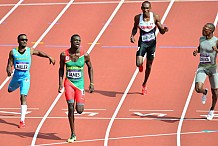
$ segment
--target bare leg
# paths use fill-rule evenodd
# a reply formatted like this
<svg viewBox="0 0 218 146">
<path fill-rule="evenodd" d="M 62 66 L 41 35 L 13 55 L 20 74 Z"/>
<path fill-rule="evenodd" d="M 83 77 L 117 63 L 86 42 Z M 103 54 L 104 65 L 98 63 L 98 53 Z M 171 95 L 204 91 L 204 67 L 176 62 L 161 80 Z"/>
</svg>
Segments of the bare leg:
<svg viewBox="0 0 218 146">
<path fill-rule="evenodd" d="M 25 118 L 27 110 L 27 106 L 26 99 L 27 96 L 22 94 L 20 97 L 21 106 L 20 109 L 21 114 L 20 121 L 20 126 L 19 124 L 18 128 L 24 128 L 25 126 Z"/>
<path fill-rule="evenodd" d="M 153 61 L 154 60 L 147 60 L 146 67 L 145 76 L 144 81 L 142 85 L 145 86 L 149 77 L 150 74 Z"/>
<path fill-rule="evenodd" d="M 198 93 L 202 93 L 206 95 L 207 94 L 207 90 L 203 88 L 203 86 L 204 84 L 200 82 L 197 82 L 195 85 L 195 91 Z"/>
<path fill-rule="evenodd" d="M 72 134 L 70 135 L 75 134 L 74 127 L 74 103 L 68 103 L 68 118 L 70 126 L 71 133 Z"/>
<path fill-rule="evenodd" d="M 27 105 L 26 101 L 26 97 L 28 96 L 22 94 L 20 98 L 21 105 Z"/>
<path fill-rule="evenodd" d="M 211 89 L 212 95 L 212 105 L 210 109 L 210 110 L 214 110 L 214 109 L 216 105 L 218 94 L 218 89 Z"/>
<path fill-rule="evenodd" d="M 80 105 L 76 105 L 76 107 L 77 113 L 82 114 L 82 113 L 84 110 L 84 105 L 82 104 L 78 104 Z"/>
<path fill-rule="evenodd" d="M 136 56 L 136 66 L 139 67 L 143 64 L 143 57 L 141 56 Z"/>
</svg>

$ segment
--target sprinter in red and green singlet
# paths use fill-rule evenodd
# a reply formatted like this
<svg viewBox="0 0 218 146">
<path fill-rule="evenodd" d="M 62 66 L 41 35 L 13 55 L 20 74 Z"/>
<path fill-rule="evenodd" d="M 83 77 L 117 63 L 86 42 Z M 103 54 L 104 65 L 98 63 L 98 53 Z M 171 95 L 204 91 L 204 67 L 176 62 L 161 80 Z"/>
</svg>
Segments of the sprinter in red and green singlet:
<svg viewBox="0 0 218 146">
<path fill-rule="evenodd" d="M 60 54 L 60 58 L 59 79 L 59 87 L 58 91 L 62 93 L 63 84 L 64 68 L 66 65 L 66 75 L 64 83 L 65 93 L 66 100 L 68 105 L 68 117 L 70 125 L 71 131 L 71 137 L 66 141 L 70 143 L 76 140 L 76 137 L 74 127 L 74 108 L 76 104 L 76 109 L 77 113 L 81 114 L 84 110 L 84 66 L 85 62 L 88 68 L 88 73 L 90 81 L 89 92 L 93 92 L 94 90 L 93 75 L 93 70 L 89 55 L 88 53 L 84 53 L 80 48 L 81 40 L 79 35 L 78 34 L 74 34 L 71 38 L 71 48 L 65 51 Z"/>
</svg>

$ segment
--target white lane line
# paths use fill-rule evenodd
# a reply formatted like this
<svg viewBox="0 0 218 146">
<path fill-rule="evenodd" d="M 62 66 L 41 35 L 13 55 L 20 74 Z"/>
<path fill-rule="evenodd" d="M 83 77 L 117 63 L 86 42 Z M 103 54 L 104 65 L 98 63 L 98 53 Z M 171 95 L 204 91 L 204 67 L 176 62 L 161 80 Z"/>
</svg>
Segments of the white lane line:
<svg viewBox="0 0 218 146">
<path fill-rule="evenodd" d="M 142 135 L 130 136 L 126 136 L 120 137 L 108 138 L 111 140 L 129 139 L 143 138 L 150 137 L 156 137 L 169 136 L 173 136 L 177 134 L 178 133 L 162 133 L 158 134 L 152 134 Z M 203 134 L 214 133 L 218 132 L 218 130 L 213 130 L 206 132 L 202 130 L 203 131 L 199 131 L 185 132 L 180 134 L 184 135 Z M 95 139 L 85 140 L 76 141 L 73 143 L 82 143 L 91 142 L 102 141 L 105 139 L 100 138 L 99 139 Z M 34 145 L 37 146 L 51 146 L 56 145 L 67 144 L 67 142 L 58 142 L 56 143 L 50 143 L 46 144 Z"/>
<path fill-rule="evenodd" d="M 163 122 L 166 121 L 178 121 L 181 119 L 179 118 L 165 118 L 161 117 L 151 118 L 141 117 L 139 118 L 115 118 L 115 120 L 134 120 L 132 121 L 136 120 L 141 121 L 148 120 L 146 121 L 150 120 L 163 121 Z M 99 117 L 95 116 L 97 117 L 87 117 L 83 116 L 85 117 L 76 117 L 76 119 L 83 120 L 109 120 L 112 118 Z M 183 120 L 188 121 L 205 121 L 208 119 L 202 118 L 186 118 Z M 1 119 L 18 119 L 21 117 L 17 116 L 0 116 Z M 66 119 L 69 117 L 64 116 L 61 116 L 57 117 L 47 117 L 47 119 Z M 26 119 L 41 119 L 44 117 L 41 117 L 27 116 Z M 216 120 L 214 117 L 213 121 L 218 121 L 217 117 Z"/>
<path fill-rule="evenodd" d="M 71 0 L 61 12 L 51 24 L 50 26 L 49 24 L 49 26 L 46 30 L 35 43 L 32 48 L 36 48 L 38 45 L 47 34 L 51 29 L 57 22 L 63 14 L 68 8 L 69 6 L 70 8 L 71 3 L 75 0 Z M 13 75 L 13 73 L 11 76 L 6 78 L 4 82 L 1 84 L 0 89 L 0 91 L 3 87 Z M 14 70 L 13 71 L 14 73 Z"/>
<path fill-rule="evenodd" d="M 126 89 L 116 109 L 110 121 L 106 131 L 104 143 L 104 146 L 107 146 L 108 145 L 108 141 L 111 128 L 116 117 L 126 97 L 128 92 L 129 92 L 130 89 L 138 73 L 138 69 L 136 67 L 136 69 Z M 170 10 L 175 0 L 171 0 L 171 1 L 168 6 L 167 10 L 166 10 L 164 15 L 161 21 L 162 24 L 165 21 L 166 17 Z M 123 5 L 123 0 L 122 3 Z M 157 33 L 156 34 L 157 36 Z"/>
<path fill-rule="evenodd" d="M 93 48 L 100 38 L 110 23 L 114 17 L 121 6 L 123 4 L 124 0 L 121 0 L 115 9 L 106 23 L 103 27 L 94 41 L 87 52 L 88 53 L 90 53 Z"/>
<path fill-rule="evenodd" d="M 20 110 L 20 108 L 0 108 L 0 110 L 12 110 L 17 109 L 15 110 Z M 27 109 L 35 110 L 39 110 L 39 108 L 29 108 Z"/>
<path fill-rule="evenodd" d="M 192 85 L 188 95 L 188 97 L 185 104 L 181 117 L 179 121 L 178 127 L 177 130 L 177 146 L 180 146 L 181 144 L 180 145 L 181 141 L 180 137 L 181 133 L 181 129 L 185 116 L 189 103 L 191 99 L 192 94 L 194 90 L 195 84 L 195 78 L 192 83 Z"/>
<path fill-rule="evenodd" d="M 36 139 L 41 128 L 44 122 L 50 113 L 51 111 L 58 101 L 62 94 L 60 93 L 59 93 L 56 98 L 53 102 L 52 104 L 46 113 L 43 118 L 40 122 L 34 134 L 31 144 L 31 146 L 35 145 Z M 44 37 L 51 29 L 60 18 L 67 10 L 71 5 L 74 1 L 75 0 L 70 0 L 69 2 L 64 8 L 61 12 L 47 29 L 37 41 L 34 45 L 33 48 L 35 48 L 40 42 Z M 64 89 L 63 87 L 62 91 L 62 93 Z"/>
<path fill-rule="evenodd" d="M 31 144 L 31 146 L 34 146 L 36 141 L 36 139 L 41 128 L 44 122 L 50 113 L 51 111 L 54 107 L 58 101 L 62 94 L 59 93 L 58 95 L 48 110 L 40 122 L 34 134 Z M 63 93 L 63 88 L 62 91 Z"/>
<path fill-rule="evenodd" d="M 204 115 L 200 115 L 201 117 L 205 117 L 206 119 L 207 115 L 208 114 Z M 218 114 L 214 114 L 214 118 L 217 117 L 218 117 Z"/>
<path fill-rule="evenodd" d="M 15 5 L 14 6 L 0 21 L 0 26 L 9 16 L 9 14 L 10 16 L 12 12 L 13 13 L 16 8 L 24 1 L 22 0 L 21 0 Z M 7 83 L 10 78 L 11 77 L 7 77 L 0 86 L 0 91 L 6 83 Z M 14 71 L 13 70 L 13 72 L 14 72 Z M 13 76 L 13 73 L 12 74 Z"/>
<path fill-rule="evenodd" d="M 208 110 L 196 110 L 196 112 L 207 112 L 208 114 Z M 218 112 L 218 111 L 214 111 L 214 112 Z"/>
<path fill-rule="evenodd" d="M 181 146 L 181 135 L 180 137 L 181 133 L 181 131 L 182 125 L 185 117 L 186 111 L 187 113 L 188 106 L 190 102 L 192 96 L 195 86 L 195 78 L 194 78 L 190 91 L 184 107 L 180 120 L 178 125 L 177 132 L 177 146 Z M 214 23 L 215 27 L 217 25 L 218 19 L 218 13 L 217 13 Z"/>
<path fill-rule="evenodd" d="M 85 5 L 89 4 L 87 5 L 94 4 L 109 4 L 120 3 L 117 1 L 100 1 L 96 2 L 74 2 L 73 5 L 81 5 L 83 4 Z M 59 2 L 61 3 L 51 3 L 47 2 L 49 3 L 32 3 L 20 4 L 23 6 L 40 6 L 55 5 L 65 5 L 68 3 L 62 2 L 64 3 Z M 205 2 L 205 0 L 175 0 L 175 2 Z M 163 3 L 170 2 L 170 0 L 150 0 L 150 2 L 155 3 Z M 123 3 L 142 3 L 143 1 L 144 0 L 139 1 L 141 0 L 127 0 Z M 16 4 L 0 4 L 0 7 L 9 6 L 13 6 Z M 217 2 L 218 0 L 207 0 L 207 2 Z"/>
<path fill-rule="evenodd" d="M 22 114 L 19 112 L 14 112 L 4 111 L 0 111 L 0 113 L 7 114 L 18 115 Z M 32 112 L 33 111 L 27 111 L 26 114 L 28 114 Z"/>
<path fill-rule="evenodd" d="M 145 111 L 152 112 L 173 112 L 175 110 L 141 110 L 133 109 L 128 110 L 130 111 L 134 111 L 132 112 L 137 111 L 144 111 L 147 112 Z"/>
<path fill-rule="evenodd" d="M 217 14 L 214 22 L 215 28 L 218 22 L 218 13 Z"/>
<path fill-rule="evenodd" d="M 12 75 L 13 77 L 14 69 L 13 72 L 10 77 L 8 76 L 3 82 L 0 86 L 0 90 L 1 90 L 11 77 Z"/>
<path fill-rule="evenodd" d="M 31 146 L 32 145 L 34 145 L 38 134 L 44 122 L 53 108 L 56 104 L 63 93 L 64 89 L 65 88 L 63 88 L 61 93 L 59 93 L 52 105 L 46 113 L 40 123 L 39 126 L 38 126 L 33 138 Z M 92 44 L 89 48 L 87 52 L 88 53 L 90 53 L 96 44 L 98 40 L 99 40 L 101 36 L 104 32 L 110 23 L 117 12 L 120 6 L 120 2 L 117 7 L 116 7 L 114 11 L 111 15 L 108 20 L 103 27 L 96 38 Z M 70 5 L 72 4 L 67 3 Z M 36 41 L 39 42 L 41 41 Z"/>
<path fill-rule="evenodd" d="M 74 2 L 73 5 L 84 5 L 99 4 L 115 4 L 120 2 L 117 1 L 100 1 L 96 2 Z M 29 3 L 27 4 L 22 4 L 22 6 L 40 6 L 55 5 L 65 5 L 68 3 Z M 127 1 L 124 3 L 140 3 L 143 1 Z M 13 6 L 16 4 L 0 4 L 0 8 L 2 6 Z M 151 1 L 154 2 L 169 2 L 169 0 L 157 0 L 155 1 Z"/>
<path fill-rule="evenodd" d="M 25 0 L 21 0 L 16 4 L 15 4 L 13 8 L 0 20 L 0 24 L 4 23 L 2 22 L 5 21 L 5 19 L 7 19 L 12 12 L 13 14 L 13 11 Z"/>
<path fill-rule="evenodd" d="M 84 111 L 102 111 L 107 109 L 84 109 Z M 67 109 L 60 109 L 63 110 L 69 110 Z"/>
</svg>

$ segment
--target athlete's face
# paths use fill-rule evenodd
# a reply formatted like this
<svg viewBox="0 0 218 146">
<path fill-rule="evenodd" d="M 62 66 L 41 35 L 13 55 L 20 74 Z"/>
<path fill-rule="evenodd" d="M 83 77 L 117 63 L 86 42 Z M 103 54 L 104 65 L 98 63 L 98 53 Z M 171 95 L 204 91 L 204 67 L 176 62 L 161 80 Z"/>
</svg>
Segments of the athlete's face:
<svg viewBox="0 0 218 146">
<path fill-rule="evenodd" d="M 202 30 L 202 35 L 204 36 L 208 36 L 212 33 L 212 29 L 207 25 L 205 25 Z"/>
<path fill-rule="evenodd" d="M 26 35 L 23 35 L 19 37 L 18 42 L 20 47 L 25 48 L 27 44 L 27 42 L 28 40 Z"/>
<path fill-rule="evenodd" d="M 149 3 L 143 3 L 141 7 L 141 9 L 144 15 L 145 14 L 146 14 L 150 12 L 151 6 Z"/>
<path fill-rule="evenodd" d="M 81 43 L 81 40 L 79 36 L 74 36 L 72 40 L 71 41 L 71 47 L 75 48 L 79 48 Z"/>
</svg>

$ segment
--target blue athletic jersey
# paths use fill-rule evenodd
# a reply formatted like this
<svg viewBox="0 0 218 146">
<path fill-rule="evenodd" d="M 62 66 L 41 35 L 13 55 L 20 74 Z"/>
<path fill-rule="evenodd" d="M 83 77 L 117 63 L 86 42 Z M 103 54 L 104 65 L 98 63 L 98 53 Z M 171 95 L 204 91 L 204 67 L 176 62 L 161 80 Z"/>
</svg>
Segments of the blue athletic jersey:
<svg viewBox="0 0 218 146">
<path fill-rule="evenodd" d="M 18 48 L 15 48 L 11 51 L 13 51 L 14 65 L 15 73 L 14 71 L 14 76 L 19 77 L 17 78 L 28 77 L 30 76 L 29 69 L 30 71 L 31 61 L 31 49 L 28 47 L 26 47 L 26 49 L 24 53 L 22 54 L 18 52 Z"/>
</svg>

